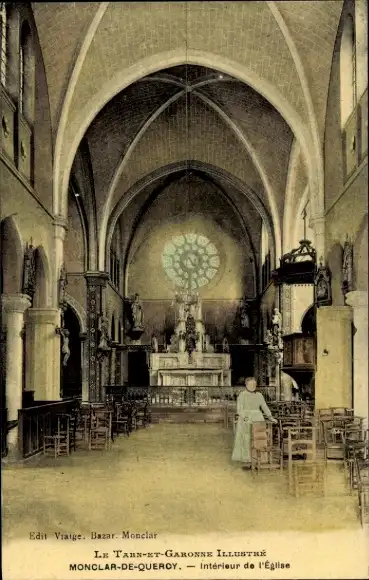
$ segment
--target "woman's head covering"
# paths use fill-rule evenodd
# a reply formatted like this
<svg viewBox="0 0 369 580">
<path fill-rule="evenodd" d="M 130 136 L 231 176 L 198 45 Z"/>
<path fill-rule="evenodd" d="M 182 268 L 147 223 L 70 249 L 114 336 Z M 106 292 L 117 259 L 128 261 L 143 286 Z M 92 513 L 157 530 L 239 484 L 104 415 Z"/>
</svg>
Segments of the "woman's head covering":
<svg viewBox="0 0 369 580">
<path fill-rule="evenodd" d="M 250 392 L 255 392 L 257 384 L 256 379 L 253 377 L 249 377 L 245 379 L 245 383 L 246 389 Z"/>
</svg>

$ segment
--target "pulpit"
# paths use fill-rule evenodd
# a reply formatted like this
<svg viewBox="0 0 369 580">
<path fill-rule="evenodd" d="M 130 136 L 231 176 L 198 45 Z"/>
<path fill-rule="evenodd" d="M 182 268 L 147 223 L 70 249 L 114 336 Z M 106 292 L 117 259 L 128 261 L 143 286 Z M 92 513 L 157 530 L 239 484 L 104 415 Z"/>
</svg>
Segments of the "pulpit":
<svg viewBox="0 0 369 580">
<path fill-rule="evenodd" d="M 282 370 L 293 378 L 297 382 L 302 399 L 315 399 L 314 385 L 314 381 L 316 354 L 315 338 L 310 335 L 305 335 L 301 333 L 295 333 L 283 336 L 283 342 L 284 346 L 283 353 L 283 363 Z"/>
</svg>

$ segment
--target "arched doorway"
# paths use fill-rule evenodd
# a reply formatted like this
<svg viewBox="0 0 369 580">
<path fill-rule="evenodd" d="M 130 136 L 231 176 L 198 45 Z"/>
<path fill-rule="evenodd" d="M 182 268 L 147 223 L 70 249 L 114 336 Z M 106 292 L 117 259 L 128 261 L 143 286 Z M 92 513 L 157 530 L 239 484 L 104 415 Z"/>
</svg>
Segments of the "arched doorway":
<svg viewBox="0 0 369 580">
<path fill-rule="evenodd" d="M 315 306 L 311 306 L 307 311 L 304 316 L 301 323 L 301 330 L 304 335 L 310 335 L 312 336 L 316 334 L 316 313 Z"/>
<path fill-rule="evenodd" d="M 69 345 L 70 355 L 65 366 L 63 363 L 64 356 L 61 352 L 61 397 L 65 399 L 67 398 L 82 397 L 82 372 L 81 341 L 80 334 L 81 330 L 79 320 L 73 309 L 68 304 L 68 306 L 64 314 L 64 328 L 69 331 Z"/>
</svg>

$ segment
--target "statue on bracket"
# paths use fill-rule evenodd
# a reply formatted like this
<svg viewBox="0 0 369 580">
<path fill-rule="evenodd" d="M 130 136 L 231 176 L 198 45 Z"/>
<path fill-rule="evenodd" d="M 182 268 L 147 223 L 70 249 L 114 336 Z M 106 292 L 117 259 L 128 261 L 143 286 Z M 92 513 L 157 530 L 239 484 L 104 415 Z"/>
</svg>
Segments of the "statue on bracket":
<svg viewBox="0 0 369 580">
<path fill-rule="evenodd" d="M 279 337 L 281 333 L 282 329 L 282 316 L 278 309 L 276 308 L 275 307 L 273 312 L 272 319 L 272 332 L 275 337 Z"/>
<path fill-rule="evenodd" d="M 67 366 L 68 360 L 70 356 L 69 337 L 70 333 L 68 329 L 64 328 L 60 328 L 60 335 L 62 338 L 62 347 L 61 351 L 63 356 L 62 366 Z"/>
<path fill-rule="evenodd" d="M 65 305 L 66 285 L 67 287 L 68 282 L 67 277 L 67 273 L 65 268 L 64 263 L 63 263 L 60 269 L 60 272 L 58 288 L 59 297 L 58 295 L 59 306 L 64 309 Z"/>
<path fill-rule="evenodd" d="M 353 291 L 353 244 L 347 234 L 343 249 L 342 270 L 342 290 L 345 297 L 348 292 Z"/>
<path fill-rule="evenodd" d="M 133 323 L 133 328 L 136 329 L 142 329 L 143 327 L 143 309 L 141 301 L 138 293 L 136 293 L 133 300 L 131 304 L 131 311 Z"/>
<path fill-rule="evenodd" d="M 35 291 L 36 283 L 36 273 L 35 254 L 35 250 L 32 244 L 32 239 L 31 243 L 26 245 L 24 256 L 23 279 L 22 289 L 23 293 L 33 299 Z"/>
<path fill-rule="evenodd" d="M 319 266 L 316 271 L 314 280 L 315 296 L 315 300 L 317 307 L 327 305 L 331 305 L 332 301 L 331 290 L 331 278 L 330 273 L 328 267 L 323 265 L 323 257 L 320 258 Z"/>
<path fill-rule="evenodd" d="M 240 304 L 239 310 L 240 312 L 240 325 L 242 330 L 248 330 L 250 327 L 250 321 L 248 309 L 248 305 L 244 299 L 241 299 Z"/>
<path fill-rule="evenodd" d="M 229 348 L 229 343 L 227 337 L 224 337 L 223 340 L 222 345 L 223 353 L 229 353 L 230 349 Z"/>
<path fill-rule="evenodd" d="M 154 353 L 158 353 L 159 349 L 158 344 L 158 340 L 155 334 L 153 334 L 151 340 L 151 345 L 153 354 Z"/>
<path fill-rule="evenodd" d="M 109 321 L 107 317 L 103 315 L 99 316 L 98 327 L 100 334 L 100 339 L 98 345 L 98 350 L 104 352 L 110 350 L 109 344 L 110 340 L 109 335 Z"/>
</svg>

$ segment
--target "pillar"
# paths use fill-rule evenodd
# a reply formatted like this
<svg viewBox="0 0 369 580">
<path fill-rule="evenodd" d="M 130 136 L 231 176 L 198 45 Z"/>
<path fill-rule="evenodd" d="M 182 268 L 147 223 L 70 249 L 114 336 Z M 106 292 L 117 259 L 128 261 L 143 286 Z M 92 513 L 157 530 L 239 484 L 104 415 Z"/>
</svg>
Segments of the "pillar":
<svg viewBox="0 0 369 580">
<path fill-rule="evenodd" d="M 67 222 L 62 216 L 57 216 L 54 220 L 54 241 L 53 264 L 53 279 L 57 282 L 52 285 L 53 290 L 52 303 L 54 306 L 58 306 L 59 300 L 59 287 L 58 282 L 60 274 L 60 269 L 62 264 L 64 260 L 64 242 L 66 234 L 67 228 Z"/>
<path fill-rule="evenodd" d="M 114 341 L 111 345 L 110 362 L 110 371 L 109 384 L 111 385 L 115 385 L 116 381 L 116 374 L 117 358 L 117 354 L 116 347 L 117 347 L 119 343 Z"/>
<path fill-rule="evenodd" d="M 6 404 L 8 416 L 8 421 L 17 421 L 18 417 L 18 410 L 22 408 L 22 383 L 23 361 L 23 342 L 21 334 L 24 326 L 24 312 L 30 307 L 31 301 L 27 295 L 20 294 L 2 295 L 1 299 L 4 315 L 4 324 L 6 331 L 6 338 L 7 342 L 6 351 Z M 17 457 L 18 443 L 18 427 L 16 426 L 9 431 L 7 441 L 9 458 Z"/>
<path fill-rule="evenodd" d="M 354 291 L 346 294 L 346 303 L 353 308 L 353 313 L 354 332 L 353 341 L 353 406 L 355 415 L 364 417 L 366 426 L 368 428 L 368 411 L 369 407 L 368 390 L 368 293 L 363 291 Z"/>
<path fill-rule="evenodd" d="M 86 272 L 85 275 L 87 286 L 87 333 L 85 354 L 86 360 L 88 383 L 88 398 L 89 402 L 101 402 L 103 399 L 101 376 L 101 370 L 102 362 L 98 354 L 98 326 L 99 318 L 102 313 L 102 306 L 103 290 L 109 277 L 106 272 Z"/>
<path fill-rule="evenodd" d="M 337 307 L 325 306 L 317 309 L 317 369 L 315 379 L 315 402 L 316 408 L 339 407 L 352 407 L 352 312 L 350 307 L 346 306 Z"/>
<path fill-rule="evenodd" d="M 46 400 L 55 401 L 60 399 L 60 371 L 61 357 L 60 336 L 56 332 L 56 328 L 60 327 L 61 318 L 59 309 L 51 308 L 30 308 L 26 315 L 26 388 L 34 391 L 34 396 L 35 400 Z"/>
<path fill-rule="evenodd" d="M 325 257 L 325 219 L 324 215 L 322 216 L 317 216 L 311 219 L 311 223 L 314 230 L 314 238 L 315 236 L 314 243 L 317 257 L 317 261 L 319 264 L 320 257 Z"/>
<path fill-rule="evenodd" d="M 88 396 L 89 392 L 88 383 L 88 367 L 87 346 L 86 340 L 87 338 L 87 333 L 81 332 L 79 336 L 81 343 L 81 364 L 82 386 L 82 402 L 87 403 L 89 399 Z"/>
</svg>

